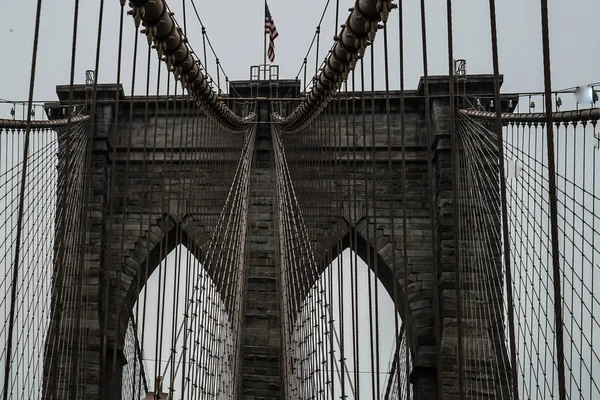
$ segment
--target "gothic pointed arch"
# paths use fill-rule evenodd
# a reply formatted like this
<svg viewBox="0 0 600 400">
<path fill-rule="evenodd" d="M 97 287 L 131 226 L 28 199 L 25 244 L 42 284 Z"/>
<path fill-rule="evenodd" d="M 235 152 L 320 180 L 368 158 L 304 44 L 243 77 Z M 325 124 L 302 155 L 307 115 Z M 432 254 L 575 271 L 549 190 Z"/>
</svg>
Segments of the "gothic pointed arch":
<svg viewBox="0 0 600 400">
<path fill-rule="evenodd" d="M 128 285 L 124 290 L 123 306 L 119 316 L 119 344 L 124 339 L 129 319 L 131 318 L 134 305 L 141 293 L 148 280 L 163 261 L 177 246 L 182 245 L 198 260 L 202 262 L 210 240 L 210 235 L 206 234 L 203 228 L 190 216 L 186 214 L 177 219 L 169 214 L 155 221 L 149 229 L 136 239 L 134 247 L 125 253 L 124 260 L 125 268 L 128 269 Z M 211 279 L 220 295 L 222 301 L 226 302 L 223 288 L 215 276 L 215 270 L 211 269 L 204 270 Z"/>
<path fill-rule="evenodd" d="M 372 224 L 368 224 L 365 218 L 352 225 L 347 219 L 339 218 L 329 231 L 324 231 L 319 242 L 313 244 L 319 270 L 319 277 L 323 274 L 335 259 L 347 249 L 352 249 L 377 278 L 393 302 L 396 297 L 397 312 L 404 323 L 415 369 L 424 368 L 429 371 L 435 364 L 435 354 L 436 340 L 434 326 L 433 281 L 433 269 L 431 256 L 425 257 L 408 257 L 408 288 L 404 287 L 405 266 L 402 239 L 399 235 L 393 238 L 384 228 L 375 230 Z M 419 254 L 415 247 L 408 243 L 408 255 Z M 405 299 L 408 299 L 408 315 L 406 315 Z M 308 287 L 315 285 L 315 280 Z"/>
</svg>

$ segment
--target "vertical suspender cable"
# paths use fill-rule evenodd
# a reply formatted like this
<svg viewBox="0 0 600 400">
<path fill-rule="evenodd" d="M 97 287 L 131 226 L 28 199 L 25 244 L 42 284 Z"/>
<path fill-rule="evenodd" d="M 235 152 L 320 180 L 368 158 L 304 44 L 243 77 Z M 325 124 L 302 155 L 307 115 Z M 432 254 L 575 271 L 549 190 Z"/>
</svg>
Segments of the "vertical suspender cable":
<svg viewBox="0 0 600 400">
<path fill-rule="evenodd" d="M 546 124 L 547 143 L 549 196 L 551 235 L 553 270 L 554 302 L 554 309 L 556 352 L 556 358 L 559 388 L 559 400 L 566 400 L 565 366 L 564 350 L 563 302 L 561 288 L 561 274 L 559 244 L 556 175 L 554 143 L 554 137 L 551 88 L 552 86 L 549 29 L 548 0 L 541 0 L 542 34 L 543 50 L 544 72 Z"/>
<path fill-rule="evenodd" d="M 353 339 L 354 345 L 353 349 L 354 367 L 354 377 L 356 393 L 360 393 L 360 366 L 359 357 L 360 351 L 359 344 L 360 340 L 359 333 L 359 322 L 358 271 L 358 251 L 357 247 L 358 237 L 358 232 L 355 226 L 352 230 L 351 246 L 352 252 L 351 256 L 354 260 L 351 272 L 352 294 L 353 317 L 352 321 L 353 327 Z M 356 136 L 357 132 L 356 128 L 357 124 L 356 119 L 356 85 L 355 72 L 353 69 L 352 74 L 352 190 L 353 196 L 352 200 L 353 210 L 352 216 L 356 216 L 358 207 L 357 200 L 357 181 Z M 353 283 L 352 276 L 354 277 Z"/>
<path fill-rule="evenodd" d="M 139 325 L 139 313 L 140 305 L 139 296 L 142 290 L 141 285 L 144 285 L 142 316 L 142 324 L 145 325 L 145 317 L 147 296 L 148 262 L 141 263 L 136 278 L 136 292 L 137 297 L 135 313 L 133 317 L 135 322 L 136 330 Z M 144 146 L 147 146 L 148 136 L 149 97 L 150 82 L 151 78 L 151 50 L 150 45 L 147 46 L 146 81 L 144 116 L 143 141 Z M 145 194 L 147 168 L 146 155 L 142 159 L 142 175 L 140 192 Z M 142 337 L 139 346 L 139 360 L 141 371 L 143 371 L 142 355 L 144 354 L 144 341 L 145 333 L 143 328 L 141 332 Z M 142 236 L 144 224 L 144 218 L 140 216 L 139 233 L 140 238 Z M 142 210 L 147 205 L 147 199 L 143 195 L 141 203 Z M 148 230 L 150 227 L 151 213 L 149 216 Z M 146 381 L 144 382 L 146 393 L 148 390 Z"/>
<path fill-rule="evenodd" d="M 434 204 L 435 200 L 434 187 L 433 157 L 432 152 L 433 141 L 431 135 L 431 121 L 428 68 L 426 21 L 425 0 L 421 0 L 421 22 L 422 44 L 422 50 L 424 77 L 423 76 L 424 86 L 425 118 L 427 139 L 428 177 L 429 204 L 431 231 L 432 258 L 434 291 L 434 307 L 435 317 L 437 322 L 436 335 L 442 336 L 438 332 L 440 328 L 439 316 L 438 312 L 439 306 L 438 277 L 439 273 L 438 270 L 437 243 L 436 226 L 434 214 Z M 462 398 L 462 335 L 460 317 L 460 309 L 461 305 L 459 293 L 457 293 L 457 301 L 458 339 L 458 364 L 459 388 L 460 398 Z M 460 274 L 460 268 L 456 264 L 457 281 Z M 438 373 L 437 382 L 439 390 L 441 376 Z M 454 197 L 454 204 L 458 200 Z M 457 282 L 457 289 L 461 283 Z"/>
<path fill-rule="evenodd" d="M 133 102 L 136 80 L 136 71 L 138 51 L 139 27 L 135 27 L 134 50 L 132 64 L 132 74 L 131 93 L 129 105 L 129 117 L 127 135 L 127 147 L 125 167 L 124 178 L 124 186 L 122 194 L 123 198 L 122 203 L 123 203 L 122 220 L 120 233 L 119 270 L 119 282 L 121 282 L 121 277 L 125 262 L 125 230 L 128 211 L 129 174 L 131 153 L 133 130 Z M 119 301 L 116 308 L 116 327 L 120 326 L 121 313 L 125 311 L 128 315 L 126 325 L 131 318 L 131 310 L 123 310 Z M 118 344 L 119 328 L 116 329 L 117 334 L 115 337 L 115 348 Z M 135 368 L 138 363 L 134 363 Z"/>
<path fill-rule="evenodd" d="M 399 29 L 400 83 L 400 118 L 402 158 L 402 238 L 403 268 L 403 292 L 404 308 L 403 329 L 405 333 L 405 343 L 406 347 L 405 354 L 406 384 L 406 399 L 410 400 L 410 369 L 410 342 L 409 338 L 410 332 L 410 321 L 408 299 L 408 257 L 406 249 L 408 245 L 407 234 L 407 193 L 408 187 L 407 183 L 406 162 L 406 137 L 405 114 L 405 81 L 404 58 L 404 10 L 403 3 L 399 2 L 398 6 L 399 14 Z M 397 367 L 399 386 L 401 381 L 400 367 Z M 398 393 L 401 394 L 402 388 L 398 387 Z"/>
<path fill-rule="evenodd" d="M 450 116 L 449 123 L 449 130 L 451 137 L 452 192 L 453 196 L 453 206 L 454 230 L 453 234 L 455 270 L 460 269 L 460 224 L 457 223 L 459 215 L 458 186 L 458 154 L 456 122 L 455 86 L 454 65 L 453 38 L 452 0 L 447 0 L 447 33 L 448 55 L 449 95 L 449 112 Z M 441 367 L 442 359 L 441 355 L 442 349 L 441 342 L 442 338 L 441 329 L 441 325 L 436 327 L 437 358 L 438 392 L 438 398 L 442 399 L 442 388 L 440 383 L 441 377 Z M 440 319 L 439 310 L 436 313 L 436 318 Z M 438 282 L 439 277 L 437 275 L 434 280 Z"/>
<path fill-rule="evenodd" d="M 379 328 L 379 288 L 378 281 L 380 277 L 378 261 L 380 247 L 377 240 L 378 223 L 377 202 L 377 173 L 376 150 L 375 146 L 376 142 L 375 126 L 376 126 L 375 110 L 376 106 L 375 95 L 375 54 L 373 41 L 371 42 L 370 51 L 370 65 L 371 119 L 371 148 L 372 168 L 371 172 L 373 215 L 372 213 L 374 234 L 373 251 L 373 270 L 375 277 L 373 290 L 375 299 L 374 303 L 374 322 L 371 321 L 370 326 L 375 328 L 374 342 L 375 346 L 374 353 L 374 357 L 372 360 L 372 374 L 374 374 L 376 387 L 375 392 L 378 399 L 380 398 L 381 385 L 380 384 L 380 356 L 379 351 L 380 347 Z M 372 298 L 370 298 L 370 308 Z"/>
<path fill-rule="evenodd" d="M 363 151 L 363 174 L 364 186 L 365 208 L 366 232 L 366 260 L 369 268 L 371 268 L 371 257 L 372 251 L 369 239 L 370 215 L 369 205 L 370 205 L 368 182 L 368 172 L 367 147 L 367 125 L 365 113 L 366 108 L 365 91 L 364 57 L 360 58 L 361 74 L 361 104 L 362 116 L 361 120 L 363 139 L 362 143 Z M 369 327 L 372 326 L 371 287 L 371 274 L 369 270 L 367 277 L 369 308 Z M 371 366 L 373 366 L 373 338 L 372 329 L 369 328 L 369 350 Z M 371 367 L 371 394 L 372 398 L 376 398 L 375 385 L 375 380 L 373 372 Z M 373 159 L 371 159 L 372 166 L 374 169 Z"/>
<path fill-rule="evenodd" d="M 3 390 L 3 399 L 7 400 L 11 373 L 11 356 L 13 344 L 15 313 L 18 280 L 20 251 L 24 210 L 25 208 L 25 195 L 29 150 L 29 145 L 31 133 L 31 116 L 36 70 L 38 43 L 42 0 L 38 0 L 37 4 L 35 28 L 30 80 L 27 120 L 27 126 L 24 144 L 23 155 L 23 165 L 21 175 L 18 215 L 12 278 L 11 295 L 8 330 Z"/>
<path fill-rule="evenodd" d="M 208 75 L 207 55 L 206 36 L 206 29 L 203 25 L 202 28 L 203 47 L 204 65 L 205 71 Z"/>
<path fill-rule="evenodd" d="M 453 216 L 454 222 L 453 226 L 454 258 L 455 268 L 457 279 L 457 288 L 459 288 L 460 282 L 458 278 L 460 275 L 461 262 L 460 232 L 459 215 L 460 211 L 458 191 L 459 191 L 458 174 L 458 149 L 457 142 L 455 92 L 454 88 L 455 84 L 454 69 L 453 36 L 452 0 L 447 0 L 447 25 L 449 88 L 449 100 L 450 124 L 449 129 L 451 136 L 452 193 L 453 197 Z M 442 359 L 441 355 L 442 349 L 441 343 L 442 337 L 441 327 L 439 321 L 436 330 L 437 356 L 438 394 L 438 398 L 442 399 L 441 370 Z M 463 385 L 460 377 L 462 373 L 462 325 L 459 321 L 458 331 L 459 330 L 458 346 L 459 352 L 459 385 Z M 457 290 L 457 321 L 461 314 L 459 295 Z M 436 319 L 440 320 L 439 309 L 436 313 Z M 436 275 L 434 278 L 437 285 L 439 277 Z M 462 388 L 459 396 L 463 396 Z"/>
<path fill-rule="evenodd" d="M 386 124 L 387 150 L 387 172 L 389 203 L 389 211 L 391 222 L 391 231 L 390 242 L 392 245 L 392 259 L 390 267 L 392 271 L 393 298 L 394 308 L 394 336 L 396 342 L 400 336 L 398 320 L 399 305 L 398 280 L 396 266 L 396 238 L 395 231 L 396 227 L 395 220 L 395 203 L 393 183 L 392 137 L 391 130 L 390 89 L 389 77 L 390 73 L 389 62 L 388 35 L 388 28 L 387 21 L 384 20 L 383 30 L 384 34 L 385 75 L 385 90 Z M 399 359 L 399 353 L 400 347 L 398 343 L 393 350 L 394 354 L 393 358 L 394 362 Z"/>
<path fill-rule="evenodd" d="M 220 62 L 218 58 L 216 58 L 217 82 L 218 94 L 221 95 L 222 91 L 221 92 L 220 77 Z"/>
<path fill-rule="evenodd" d="M 75 300 L 76 304 L 75 317 L 75 331 L 71 375 L 70 399 L 76 399 L 78 390 L 79 360 L 78 362 L 80 347 L 79 343 L 81 336 L 80 332 L 81 322 L 81 315 L 82 301 L 81 296 L 85 266 L 83 260 L 86 237 L 86 226 L 87 206 L 82 204 L 83 208 L 82 212 L 84 220 L 81 223 L 80 235 L 79 242 L 80 240 L 78 263 L 77 293 Z M 68 123 L 66 139 L 66 144 L 68 147 L 65 153 L 68 159 L 70 157 L 71 135 L 71 121 L 73 105 L 73 91 L 75 68 L 76 51 L 79 10 L 79 0 L 75 0 L 73 27 L 70 82 L 69 91 L 69 102 Z M 62 222 L 63 224 L 60 230 L 62 235 L 66 235 L 65 225 L 66 220 L 64 208 L 66 205 L 66 193 L 62 193 L 62 199 L 63 213 Z M 83 182 L 84 188 L 83 202 L 87 200 L 87 180 Z M 58 270 L 63 268 L 62 261 L 60 260 L 58 266 L 55 270 L 61 274 Z M 63 243 L 59 251 L 64 251 L 64 237 L 62 237 Z M 60 319 L 56 326 L 60 328 Z M 58 284 L 62 286 L 62 282 L 59 280 Z M 54 334 L 59 335 L 58 331 Z M 61 288 L 58 289 L 60 294 Z"/>
<path fill-rule="evenodd" d="M 113 271 L 112 248 L 113 231 L 115 200 L 116 184 L 116 160 L 117 134 L 119 119 L 120 87 L 122 56 L 123 34 L 124 10 L 125 1 L 122 0 L 120 10 L 119 35 L 117 63 L 117 83 L 115 93 L 116 98 L 114 112 L 113 130 L 112 156 L 110 182 L 108 221 L 108 232 L 107 236 L 108 240 L 107 256 L 105 258 L 105 265 L 109 268 L 105 271 L 104 314 L 104 318 L 102 356 L 102 377 L 106 378 L 107 367 L 108 337 L 110 319 L 109 318 L 109 305 L 111 279 L 111 272 Z M 112 360 L 113 374 L 115 370 L 117 362 L 117 349 L 118 323 L 115 318 L 115 337 L 114 346 L 112 354 Z M 120 274 L 121 266 L 118 266 L 118 277 L 120 280 Z M 106 382 L 102 378 L 101 383 Z"/>
<path fill-rule="evenodd" d="M 512 380 L 512 391 L 514 399 L 518 397 L 518 381 L 516 357 L 515 329 L 514 324 L 514 310 L 512 286 L 512 280 L 511 249 L 509 235 L 506 181 L 504 159 L 504 145 L 500 88 L 499 59 L 497 37 L 496 10 L 495 0 L 489 0 L 490 16 L 490 21 L 492 44 L 494 79 L 494 96 L 496 108 L 496 117 L 495 126 L 497 138 L 500 186 L 501 192 L 503 249 L 504 255 L 506 290 L 508 309 L 508 316 L 511 364 Z M 448 1 L 450 7 L 451 0 Z M 453 154 L 455 150 L 453 147 Z"/>
<path fill-rule="evenodd" d="M 86 178 L 84 183 L 85 187 L 84 199 L 88 198 L 90 191 L 89 185 L 85 183 L 90 181 L 92 165 L 92 160 L 93 142 L 96 128 L 95 119 L 97 108 L 96 98 L 97 98 L 98 75 L 99 69 L 102 29 L 104 4 L 104 0 L 101 0 L 98 18 L 98 26 L 97 37 L 96 56 L 94 74 L 95 79 L 93 83 L 92 98 L 92 105 L 90 118 L 91 122 L 91 128 L 90 137 L 88 138 L 87 151 L 88 156 L 85 169 L 86 171 Z M 87 215 L 88 207 L 85 207 L 83 219 L 84 228 L 87 232 Z M 56 382 L 53 386 L 52 399 L 58 399 L 57 386 Z M 83 259 L 85 252 L 82 250 L 80 254 L 79 262 L 81 267 L 83 264 Z M 56 365 L 53 363 L 52 369 L 56 371 Z M 75 356 L 78 356 L 78 347 L 75 351 Z M 54 376 L 51 371 L 50 377 Z M 85 234 L 83 239 L 85 240 Z"/>
<path fill-rule="evenodd" d="M 316 37 L 317 37 L 316 41 L 316 45 L 315 64 L 315 75 L 317 74 L 319 67 L 319 58 L 320 38 L 320 31 L 321 29 L 320 24 L 316 29 Z"/>
<path fill-rule="evenodd" d="M 306 96 L 307 90 L 307 81 L 306 83 L 307 77 L 307 59 L 305 56 L 303 63 L 303 73 L 304 77 L 303 80 L 303 92 Z"/>
</svg>

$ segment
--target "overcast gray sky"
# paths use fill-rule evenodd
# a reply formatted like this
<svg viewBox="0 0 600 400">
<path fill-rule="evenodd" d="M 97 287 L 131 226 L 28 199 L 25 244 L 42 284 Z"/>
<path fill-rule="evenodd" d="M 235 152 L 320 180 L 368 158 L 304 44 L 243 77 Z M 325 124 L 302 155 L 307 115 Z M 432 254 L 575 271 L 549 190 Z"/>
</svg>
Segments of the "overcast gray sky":
<svg viewBox="0 0 600 400">
<path fill-rule="evenodd" d="M 553 85 L 555 89 L 587 84 L 599 81 L 600 46 L 597 41 L 600 4 L 597 0 L 550 0 Z M 234 0 L 226 2 L 211 2 L 195 0 L 200 15 L 225 70 L 231 79 L 249 79 L 249 65 L 261 63 L 263 58 L 263 0 Z M 506 75 L 504 91 L 539 91 L 543 89 L 539 0 L 504 0 L 497 2 L 499 31 L 501 72 Z M 18 100 L 27 99 L 36 0 L 23 0 L 3 7 L 3 22 L 0 28 L 0 36 L 4 38 L 3 62 L 0 66 L 0 98 Z M 73 1 L 43 2 L 40 44 L 35 95 L 36 100 L 55 99 L 55 85 L 69 82 Z M 326 0 L 270 0 L 269 6 L 280 35 L 276 42 L 276 63 L 281 66 L 281 78 L 293 78 L 297 74 L 325 4 Z M 467 59 L 469 73 L 491 73 L 491 65 L 488 2 L 481 0 L 456 0 L 455 5 L 455 57 Z M 430 74 L 447 73 L 445 0 L 431 0 L 427 2 Z M 84 82 L 85 70 L 94 68 L 98 7 L 99 1 L 81 3 L 76 82 Z M 407 88 L 415 88 L 422 71 L 421 57 L 419 1 L 405 2 Z M 115 82 L 118 33 L 119 1 L 106 1 L 102 53 L 99 82 Z M 331 2 L 322 27 L 320 60 L 331 45 L 335 20 L 335 0 Z M 199 54 L 202 50 L 202 38 L 200 26 L 188 1 L 187 16 L 189 41 Z M 126 17 L 124 53 L 132 52 L 133 34 L 133 21 Z M 127 89 L 130 85 L 131 58 L 125 57 L 122 80 Z M 340 22 L 345 21 L 352 0 L 340 0 Z M 169 3 L 182 25 L 181 0 L 171 0 Z M 397 12 L 390 19 L 390 38 L 397 38 Z M 398 67 L 398 53 L 396 49 L 390 56 L 393 70 Z M 397 74 L 392 74 L 392 87 L 398 87 Z M 214 60 L 209 59 L 209 72 L 214 73 Z M 314 59 L 309 61 L 309 71 L 314 71 Z M 393 40 L 392 49 L 397 48 L 397 40 Z"/>
</svg>

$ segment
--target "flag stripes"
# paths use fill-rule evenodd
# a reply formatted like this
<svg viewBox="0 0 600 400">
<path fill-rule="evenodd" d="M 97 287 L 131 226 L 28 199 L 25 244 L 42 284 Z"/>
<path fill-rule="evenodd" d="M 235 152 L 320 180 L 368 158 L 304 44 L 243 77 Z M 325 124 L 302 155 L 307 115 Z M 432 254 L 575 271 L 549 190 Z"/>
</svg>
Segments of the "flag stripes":
<svg viewBox="0 0 600 400">
<path fill-rule="evenodd" d="M 270 62 L 273 62 L 275 58 L 275 46 L 274 41 L 279 35 L 278 33 L 272 17 L 270 13 L 269 8 L 265 1 L 265 34 L 269 34 L 269 47 L 267 53 Z"/>
</svg>

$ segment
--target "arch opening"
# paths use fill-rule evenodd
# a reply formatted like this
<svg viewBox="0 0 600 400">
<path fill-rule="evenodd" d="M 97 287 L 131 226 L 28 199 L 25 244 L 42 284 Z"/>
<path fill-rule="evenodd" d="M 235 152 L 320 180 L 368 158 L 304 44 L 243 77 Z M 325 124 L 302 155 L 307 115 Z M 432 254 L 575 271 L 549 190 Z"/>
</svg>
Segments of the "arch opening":
<svg viewBox="0 0 600 400">
<path fill-rule="evenodd" d="M 384 285 L 385 280 L 375 275 L 371 264 L 347 245 L 323 270 L 307 294 L 295 320 L 290 350 L 292 379 L 290 390 L 306 391 L 306 381 L 313 379 L 313 388 L 304 394 L 310 396 L 312 391 L 324 390 L 328 396 L 344 396 L 349 399 L 368 398 L 405 398 L 408 385 L 411 358 L 409 354 L 407 369 L 406 344 L 401 309 L 397 313 L 393 297 L 389 292 L 390 284 Z M 320 339 L 314 339 L 313 335 L 320 335 Z M 314 377 L 320 373 L 322 378 Z M 321 306 L 325 311 L 319 310 Z"/>
<path fill-rule="evenodd" d="M 216 398 L 225 393 L 231 392 L 233 379 L 234 333 L 220 292 L 197 257 L 185 246 L 186 240 L 181 240 L 179 244 L 167 247 L 170 251 L 155 267 L 134 302 L 124 338 L 123 349 L 127 363 L 122 374 L 122 398 L 146 398 L 147 393 L 182 398 L 192 391 L 197 391 L 203 395 Z"/>
</svg>

